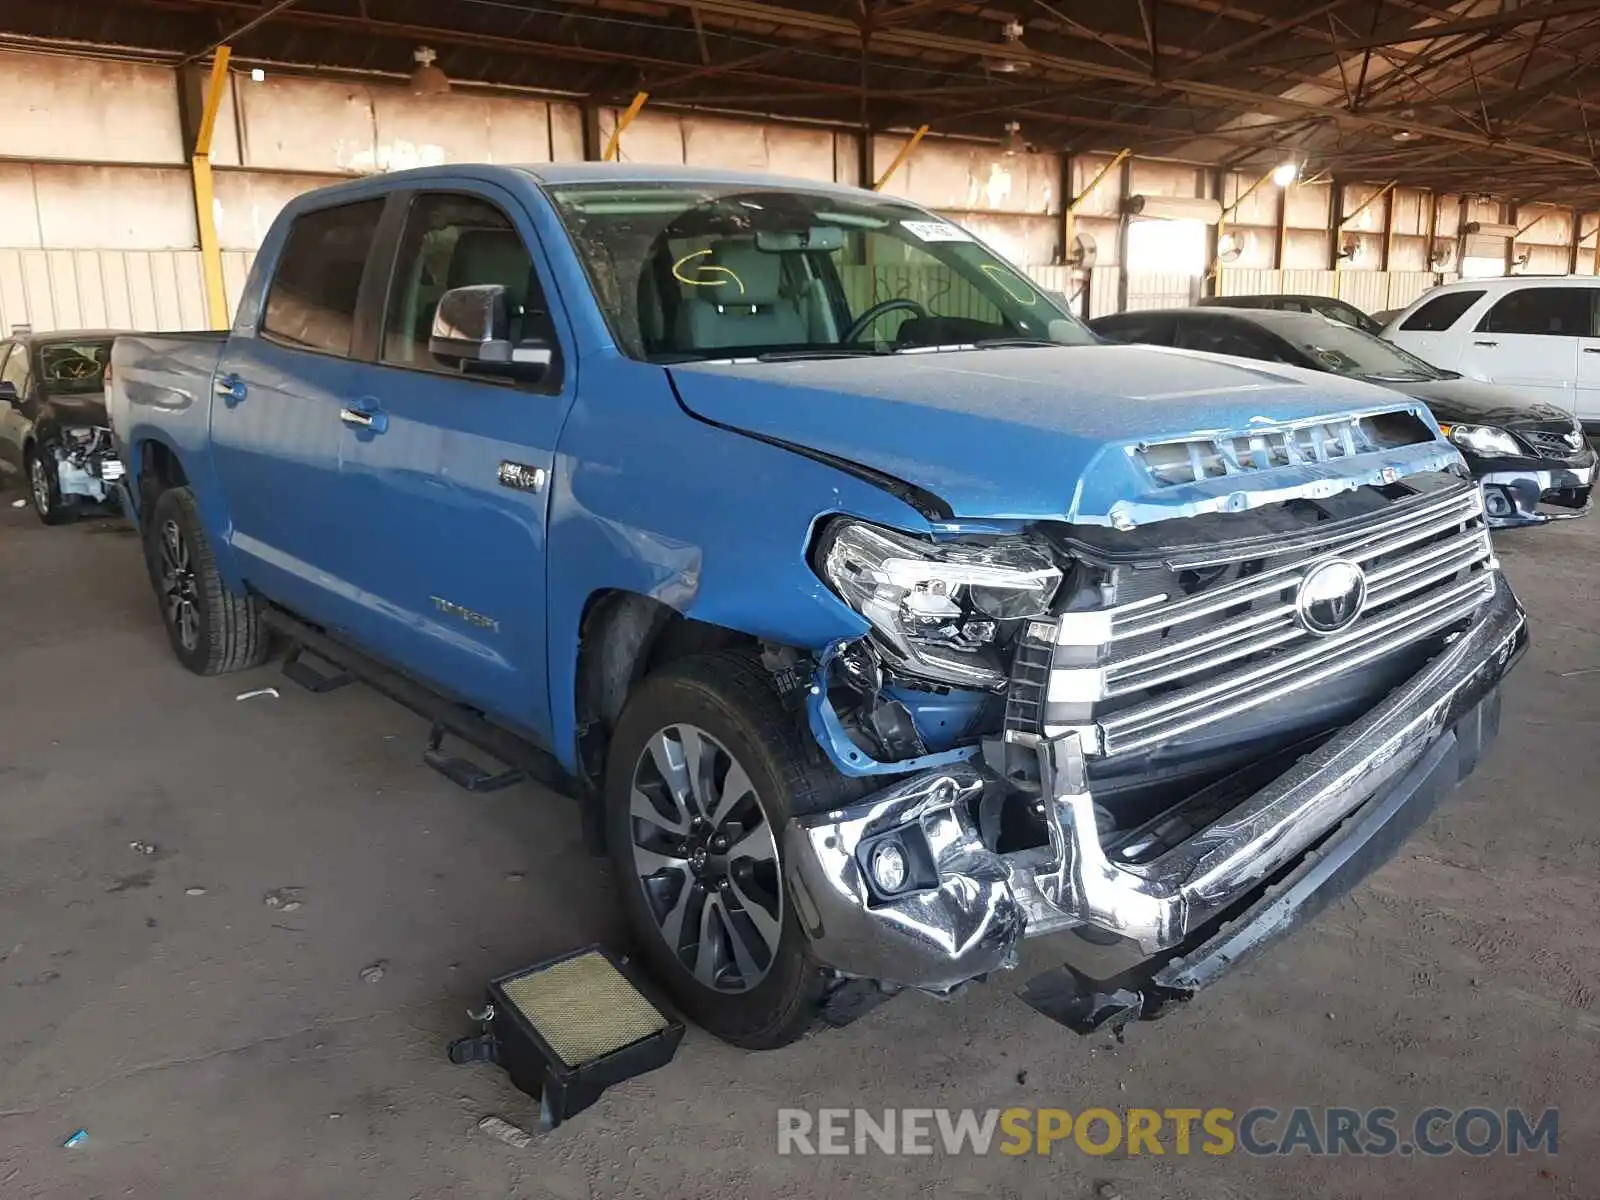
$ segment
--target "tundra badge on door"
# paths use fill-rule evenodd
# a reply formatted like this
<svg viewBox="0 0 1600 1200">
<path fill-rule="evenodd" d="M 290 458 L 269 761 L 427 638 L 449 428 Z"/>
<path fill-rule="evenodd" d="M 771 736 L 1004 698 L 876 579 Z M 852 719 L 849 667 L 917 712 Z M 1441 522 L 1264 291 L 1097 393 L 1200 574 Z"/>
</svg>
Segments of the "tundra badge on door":
<svg viewBox="0 0 1600 1200">
<path fill-rule="evenodd" d="M 548 472 L 544 469 L 510 461 L 502 461 L 498 469 L 498 481 L 504 487 L 536 493 L 542 490 L 548 478 Z"/>
<path fill-rule="evenodd" d="M 434 607 L 441 612 L 459 619 L 478 628 L 493 632 L 499 632 L 499 624 L 496 619 L 474 611 L 456 603 L 437 596 L 430 596 L 429 598 Z"/>
</svg>

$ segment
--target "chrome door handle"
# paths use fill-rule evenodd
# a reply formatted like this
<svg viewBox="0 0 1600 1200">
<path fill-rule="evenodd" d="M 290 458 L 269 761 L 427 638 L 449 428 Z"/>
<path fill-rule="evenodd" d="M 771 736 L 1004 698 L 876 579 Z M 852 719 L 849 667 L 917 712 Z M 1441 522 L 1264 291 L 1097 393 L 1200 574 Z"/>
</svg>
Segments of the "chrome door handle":
<svg viewBox="0 0 1600 1200">
<path fill-rule="evenodd" d="M 1584 347 L 1582 352 L 1592 354 L 1600 354 L 1600 347 Z"/>
<path fill-rule="evenodd" d="M 230 373 L 213 379 L 213 392 L 223 397 L 231 403 L 237 403 L 243 401 L 248 393 L 247 385 L 235 374 Z"/>
<path fill-rule="evenodd" d="M 1496 347 L 1499 345 L 1498 341 L 1478 340 L 1473 343 L 1475 346 L 1486 347 Z"/>
<path fill-rule="evenodd" d="M 386 433 L 388 426 L 388 418 L 381 405 L 375 397 L 358 397 L 340 408 L 340 420 L 348 426 L 357 430 L 375 435 Z"/>
</svg>

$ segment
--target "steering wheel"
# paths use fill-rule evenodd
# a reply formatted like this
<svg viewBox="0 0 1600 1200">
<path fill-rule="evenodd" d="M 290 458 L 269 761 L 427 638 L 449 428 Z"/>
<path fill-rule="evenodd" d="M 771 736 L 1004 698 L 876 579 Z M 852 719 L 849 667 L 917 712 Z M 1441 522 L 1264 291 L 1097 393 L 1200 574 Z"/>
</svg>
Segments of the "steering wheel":
<svg viewBox="0 0 1600 1200">
<path fill-rule="evenodd" d="M 927 319 L 929 315 L 926 309 L 917 301 L 906 298 L 892 298 L 874 304 L 862 313 L 852 324 L 843 336 L 842 343 L 847 344 L 858 342 L 872 324 L 882 316 L 890 312 L 904 310 L 915 314 L 918 318 Z"/>
</svg>

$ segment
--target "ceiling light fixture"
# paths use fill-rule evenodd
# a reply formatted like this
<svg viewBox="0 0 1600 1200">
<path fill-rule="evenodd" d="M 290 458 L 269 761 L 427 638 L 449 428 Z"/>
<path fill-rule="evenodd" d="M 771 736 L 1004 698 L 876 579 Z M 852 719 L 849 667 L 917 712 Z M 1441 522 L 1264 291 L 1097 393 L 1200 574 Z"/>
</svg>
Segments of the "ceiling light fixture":
<svg viewBox="0 0 1600 1200">
<path fill-rule="evenodd" d="M 1272 180 L 1279 188 L 1287 188 L 1297 180 L 1299 173 L 1299 167 L 1294 161 L 1288 161 L 1276 167 L 1272 172 Z"/>
<path fill-rule="evenodd" d="M 437 54 L 431 47 L 419 46 L 413 53 L 414 61 L 418 64 L 412 73 L 410 83 L 412 92 L 417 95 L 428 96 L 444 94 L 450 92 L 450 81 L 442 69 L 435 65 Z"/>
<path fill-rule="evenodd" d="M 1023 42 L 1024 27 L 1020 22 L 1012 20 L 1003 27 L 1002 40 L 1005 47 L 1014 53 L 1023 54 L 1029 53 L 1029 49 Z M 1000 58 L 992 67 L 995 72 L 1005 74 L 1020 74 L 1031 71 L 1032 63 L 1022 57 L 1012 58 Z"/>
<path fill-rule="evenodd" d="M 1027 140 L 1021 135 L 1021 124 L 1016 121 L 1009 121 L 1005 127 L 1006 133 L 1001 143 L 1002 153 L 1007 156 L 1015 156 L 1024 153 L 1028 147 Z"/>
</svg>

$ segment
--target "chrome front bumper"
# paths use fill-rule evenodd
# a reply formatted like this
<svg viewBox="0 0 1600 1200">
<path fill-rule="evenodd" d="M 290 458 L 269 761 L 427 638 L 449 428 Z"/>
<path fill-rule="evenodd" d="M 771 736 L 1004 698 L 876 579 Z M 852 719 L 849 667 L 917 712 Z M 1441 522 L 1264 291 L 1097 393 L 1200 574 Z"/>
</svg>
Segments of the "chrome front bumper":
<svg viewBox="0 0 1600 1200">
<path fill-rule="evenodd" d="M 1153 959 L 1209 934 L 1209 926 L 1296 863 L 1366 802 L 1399 791 L 1398 784 L 1462 719 L 1490 697 L 1527 641 L 1525 614 L 1499 575 L 1470 626 L 1422 669 L 1362 717 L 1221 818 L 1149 863 L 1122 863 L 1107 854 L 1097 830 L 1078 731 L 1055 738 L 1039 746 L 1050 849 L 1003 856 L 984 846 L 970 815 L 973 798 L 993 779 L 965 764 L 920 773 L 849 807 L 792 819 L 784 831 L 785 871 L 798 913 L 820 961 L 847 976 L 939 992 L 1012 963 L 1018 939 L 1077 928 L 1122 947 L 1129 963 Z M 870 876 L 870 854 L 884 840 L 894 840 L 911 866 L 911 878 L 898 894 L 886 894 Z"/>
</svg>

